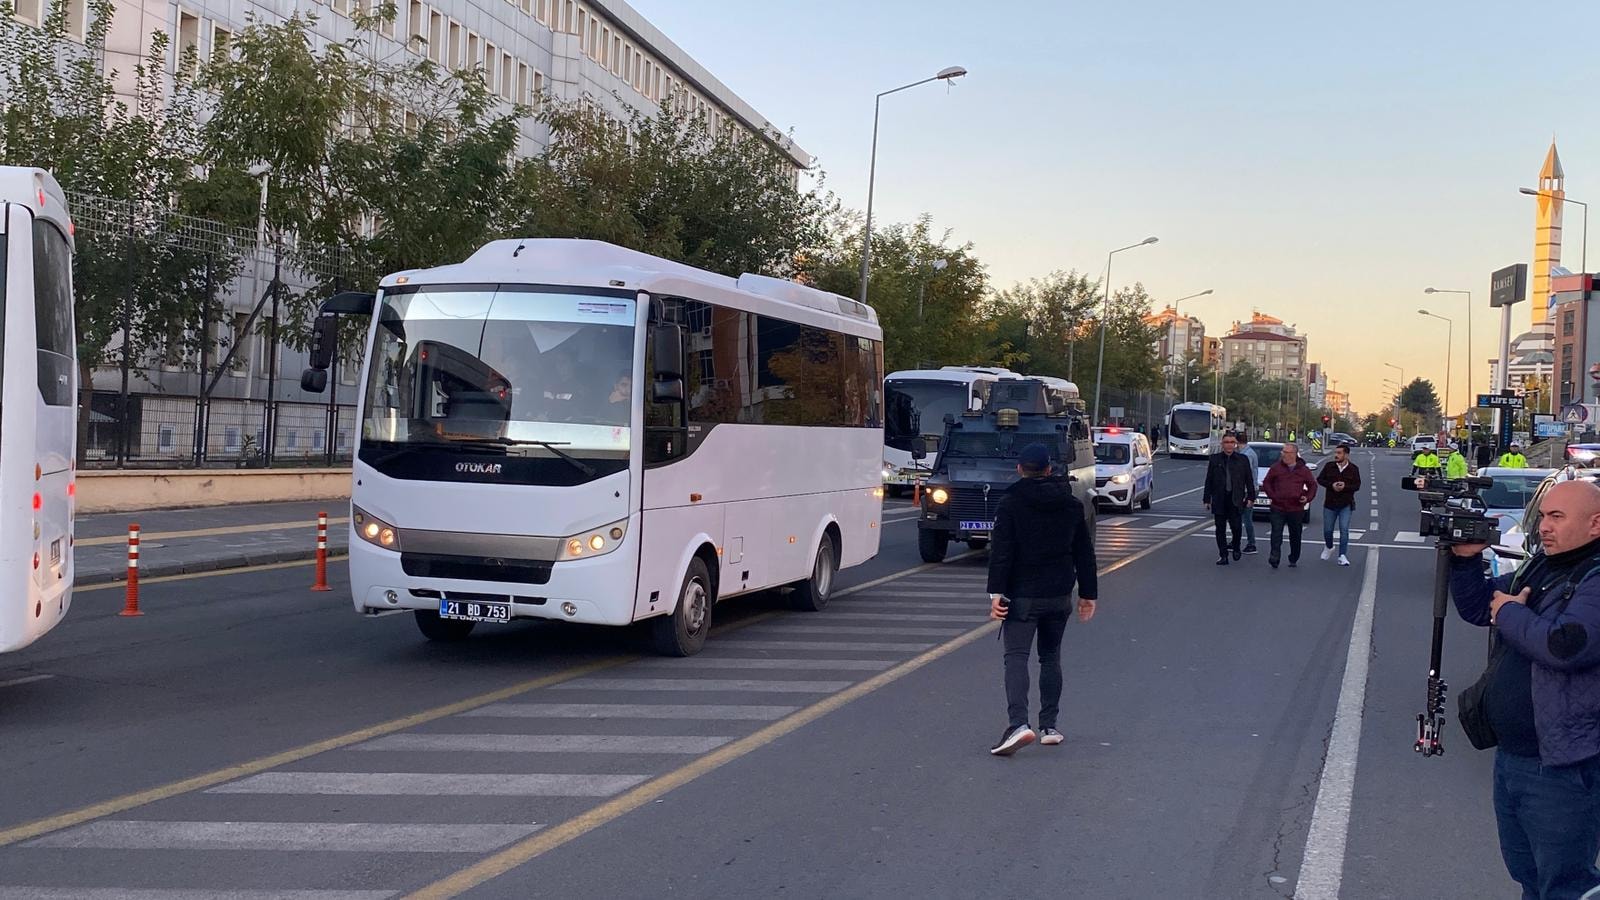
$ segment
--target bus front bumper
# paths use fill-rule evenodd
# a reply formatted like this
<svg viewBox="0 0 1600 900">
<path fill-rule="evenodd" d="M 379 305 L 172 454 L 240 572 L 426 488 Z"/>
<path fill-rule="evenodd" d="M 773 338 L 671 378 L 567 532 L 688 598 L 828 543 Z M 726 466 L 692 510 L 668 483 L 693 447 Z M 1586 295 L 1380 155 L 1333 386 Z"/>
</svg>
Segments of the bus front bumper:
<svg viewBox="0 0 1600 900">
<path fill-rule="evenodd" d="M 403 569 L 400 553 L 379 548 L 352 534 L 349 555 L 352 600 L 355 611 L 366 614 L 403 610 L 438 610 L 442 599 L 510 601 L 512 618 L 545 619 L 603 625 L 627 625 L 633 623 L 637 580 L 636 545 L 626 543 L 605 556 L 553 563 L 548 581 L 543 584 L 407 576 Z"/>
</svg>

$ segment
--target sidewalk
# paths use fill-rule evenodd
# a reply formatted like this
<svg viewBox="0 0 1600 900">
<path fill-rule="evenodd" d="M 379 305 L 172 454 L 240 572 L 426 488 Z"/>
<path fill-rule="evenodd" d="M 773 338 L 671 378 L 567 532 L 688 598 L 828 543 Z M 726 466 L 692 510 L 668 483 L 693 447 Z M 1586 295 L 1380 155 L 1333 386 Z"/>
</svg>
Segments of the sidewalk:
<svg viewBox="0 0 1600 900">
<path fill-rule="evenodd" d="M 315 558 L 317 512 L 329 513 L 328 550 L 332 556 L 346 551 L 348 505 L 343 501 L 302 501 L 78 516 L 75 531 L 76 584 L 89 585 L 118 581 L 125 577 L 127 565 L 126 537 L 129 524 L 137 523 L 141 529 L 140 575 L 145 578 Z"/>
</svg>

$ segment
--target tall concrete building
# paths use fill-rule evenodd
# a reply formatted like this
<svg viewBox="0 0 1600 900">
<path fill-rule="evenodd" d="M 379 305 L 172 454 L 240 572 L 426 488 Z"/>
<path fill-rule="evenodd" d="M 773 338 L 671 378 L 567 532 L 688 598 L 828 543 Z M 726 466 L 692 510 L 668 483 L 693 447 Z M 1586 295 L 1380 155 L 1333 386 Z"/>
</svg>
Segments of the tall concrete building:
<svg viewBox="0 0 1600 900">
<path fill-rule="evenodd" d="M 1256 312 L 1249 323 L 1233 322 L 1233 332 L 1220 339 L 1222 370 L 1229 371 L 1239 362 L 1249 362 L 1267 378 L 1301 381 L 1306 377 L 1306 339 L 1296 334 L 1294 327 L 1273 316 Z"/>
<path fill-rule="evenodd" d="M 1187 358 L 1193 358 L 1198 362 L 1203 358 L 1205 345 L 1205 326 L 1200 320 L 1192 316 L 1179 316 L 1174 306 L 1169 305 L 1159 312 L 1145 317 L 1144 321 L 1146 325 L 1157 330 L 1158 335 L 1156 343 L 1158 357 L 1167 365 L 1181 368 Z"/>
<path fill-rule="evenodd" d="M 1530 312 L 1532 325 L 1536 326 L 1547 321 L 1550 303 L 1552 269 L 1560 265 L 1564 198 L 1564 174 L 1554 140 L 1553 139 L 1540 172 L 1536 205 L 1536 229 L 1533 259 Z"/>
</svg>

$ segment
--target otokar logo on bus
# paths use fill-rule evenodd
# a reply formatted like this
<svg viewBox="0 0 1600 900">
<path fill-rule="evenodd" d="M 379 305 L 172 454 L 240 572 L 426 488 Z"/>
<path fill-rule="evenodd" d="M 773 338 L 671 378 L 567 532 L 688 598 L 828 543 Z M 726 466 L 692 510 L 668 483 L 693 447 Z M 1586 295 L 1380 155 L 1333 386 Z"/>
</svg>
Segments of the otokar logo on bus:
<svg viewBox="0 0 1600 900">
<path fill-rule="evenodd" d="M 480 474 L 497 475 L 502 472 L 503 464 L 497 463 L 467 462 L 460 462 L 455 465 L 455 472 L 469 474 Z"/>
</svg>

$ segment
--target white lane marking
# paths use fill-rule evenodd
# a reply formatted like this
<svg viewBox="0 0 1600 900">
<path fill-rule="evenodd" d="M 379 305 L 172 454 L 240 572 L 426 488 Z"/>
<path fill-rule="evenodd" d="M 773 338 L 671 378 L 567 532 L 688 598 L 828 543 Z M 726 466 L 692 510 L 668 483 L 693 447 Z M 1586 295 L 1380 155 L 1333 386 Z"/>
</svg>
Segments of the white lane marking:
<svg viewBox="0 0 1600 900">
<path fill-rule="evenodd" d="M 1157 504 L 1173 499 L 1202 491 L 1204 486 L 1202 486 L 1190 489 L 1179 493 L 1157 498 L 1152 501 L 1152 505 Z"/>
<path fill-rule="evenodd" d="M 42 681 L 54 678 L 55 676 L 51 674 L 37 674 L 35 675 L 20 677 L 4 681 L 0 681 L 0 688 L 15 686 Z"/>
<path fill-rule="evenodd" d="M 311 822 L 236 822 L 111 820 L 95 822 L 26 842 L 25 847 L 126 850 L 209 850 L 486 853 L 538 831 L 540 825 L 333 823 Z"/>
<path fill-rule="evenodd" d="M 874 591 L 870 596 L 874 597 L 883 596 L 892 596 L 935 600 L 940 599 L 972 597 L 973 590 L 982 591 L 982 587 L 975 587 L 974 589 L 965 591 L 898 590 L 888 590 Z M 986 578 L 982 584 L 986 585 Z"/>
<path fill-rule="evenodd" d="M 0 900 L 386 900 L 390 897 L 398 897 L 398 890 L 219 890 L 212 887 L 90 887 L 20 887 L 0 887 Z"/>
<path fill-rule="evenodd" d="M 987 607 L 981 609 L 977 603 L 968 604 L 975 611 L 969 615 L 913 613 L 840 612 L 827 614 L 829 620 L 867 621 L 872 620 L 902 622 L 941 621 L 969 623 L 976 619 L 987 618 Z M 840 662 L 821 660 L 804 660 L 804 662 Z"/>
<path fill-rule="evenodd" d="M 821 641 L 743 640 L 723 639 L 720 644 L 728 649 L 801 650 L 867 652 L 921 652 L 935 646 L 929 643 L 888 642 Z"/>
<path fill-rule="evenodd" d="M 402 733 L 387 736 L 350 748 L 359 751 L 404 752 L 579 753 L 683 754 L 704 754 L 735 739 L 728 736 L 590 735 Z"/>
<path fill-rule="evenodd" d="M 895 627 L 856 625 L 813 625 L 797 626 L 779 622 L 748 629 L 748 633 L 759 636 L 772 637 L 783 634 L 830 635 L 857 635 L 893 637 L 901 636 L 916 637 L 947 637 L 964 630 L 961 626 L 927 627 Z"/>
<path fill-rule="evenodd" d="M 1396 533 L 1393 539 L 1396 543 L 1421 543 L 1426 539 L 1417 532 L 1405 531 L 1401 531 Z"/>
<path fill-rule="evenodd" d="M 680 691 L 692 692 L 713 691 L 728 691 L 778 693 L 833 693 L 850 686 L 853 682 L 834 680 L 804 681 L 794 680 L 632 678 L 608 678 L 586 677 L 550 686 L 551 689 L 574 690 L 613 690 L 663 692 Z"/>
<path fill-rule="evenodd" d="M 329 772 L 280 772 L 263 773 L 208 789 L 205 793 L 222 794 L 410 796 L 532 796 L 555 797 L 609 797 L 649 780 L 647 775 L 581 774 L 519 774 L 513 773 L 467 774 Z"/>
<path fill-rule="evenodd" d="M 1149 526 L 1154 529 L 1161 529 L 1174 530 L 1183 528 L 1195 520 L 1174 518 Z"/>
<path fill-rule="evenodd" d="M 1294 896 L 1296 900 L 1338 900 L 1351 814 L 1351 800 L 1356 776 L 1374 618 L 1379 551 L 1372 549 L 1367 554 L 1363 583 L 1354 618 L 1341 689 Z"/>
<path fill-rule="evenodd" d="M 860 659 L 836 660 L 809 658 L 779 658 L 767 657 L 745 658 L 702 655 L 684 659 L 658 659 L 642 660 L 631 664 L 628 671 L 664 671 L 681 672 L 702 669 L 878 671 L 895 665 L 899 660 L 880 660 Z M 911 616 L 829 613 L 829 619 L 866 617 L 904 622 L 912 620 Z M 972 622 L 972 616 L 956 616 L 948 618 L 963 622 Z M 941 619 L 945 617 L 918 615 L 914 620 Z"/>
<path fill-rule="evenodd" d="M 587 719 L 601 720 L 614 719 L 673 719 L 719 721 L 774 721 L 796 712 L 800 707 L 775 705 L 666 705 L 632 704 L 499 703 L 489 705 L 463 713 L 461 717 Z"/>
</svg>

